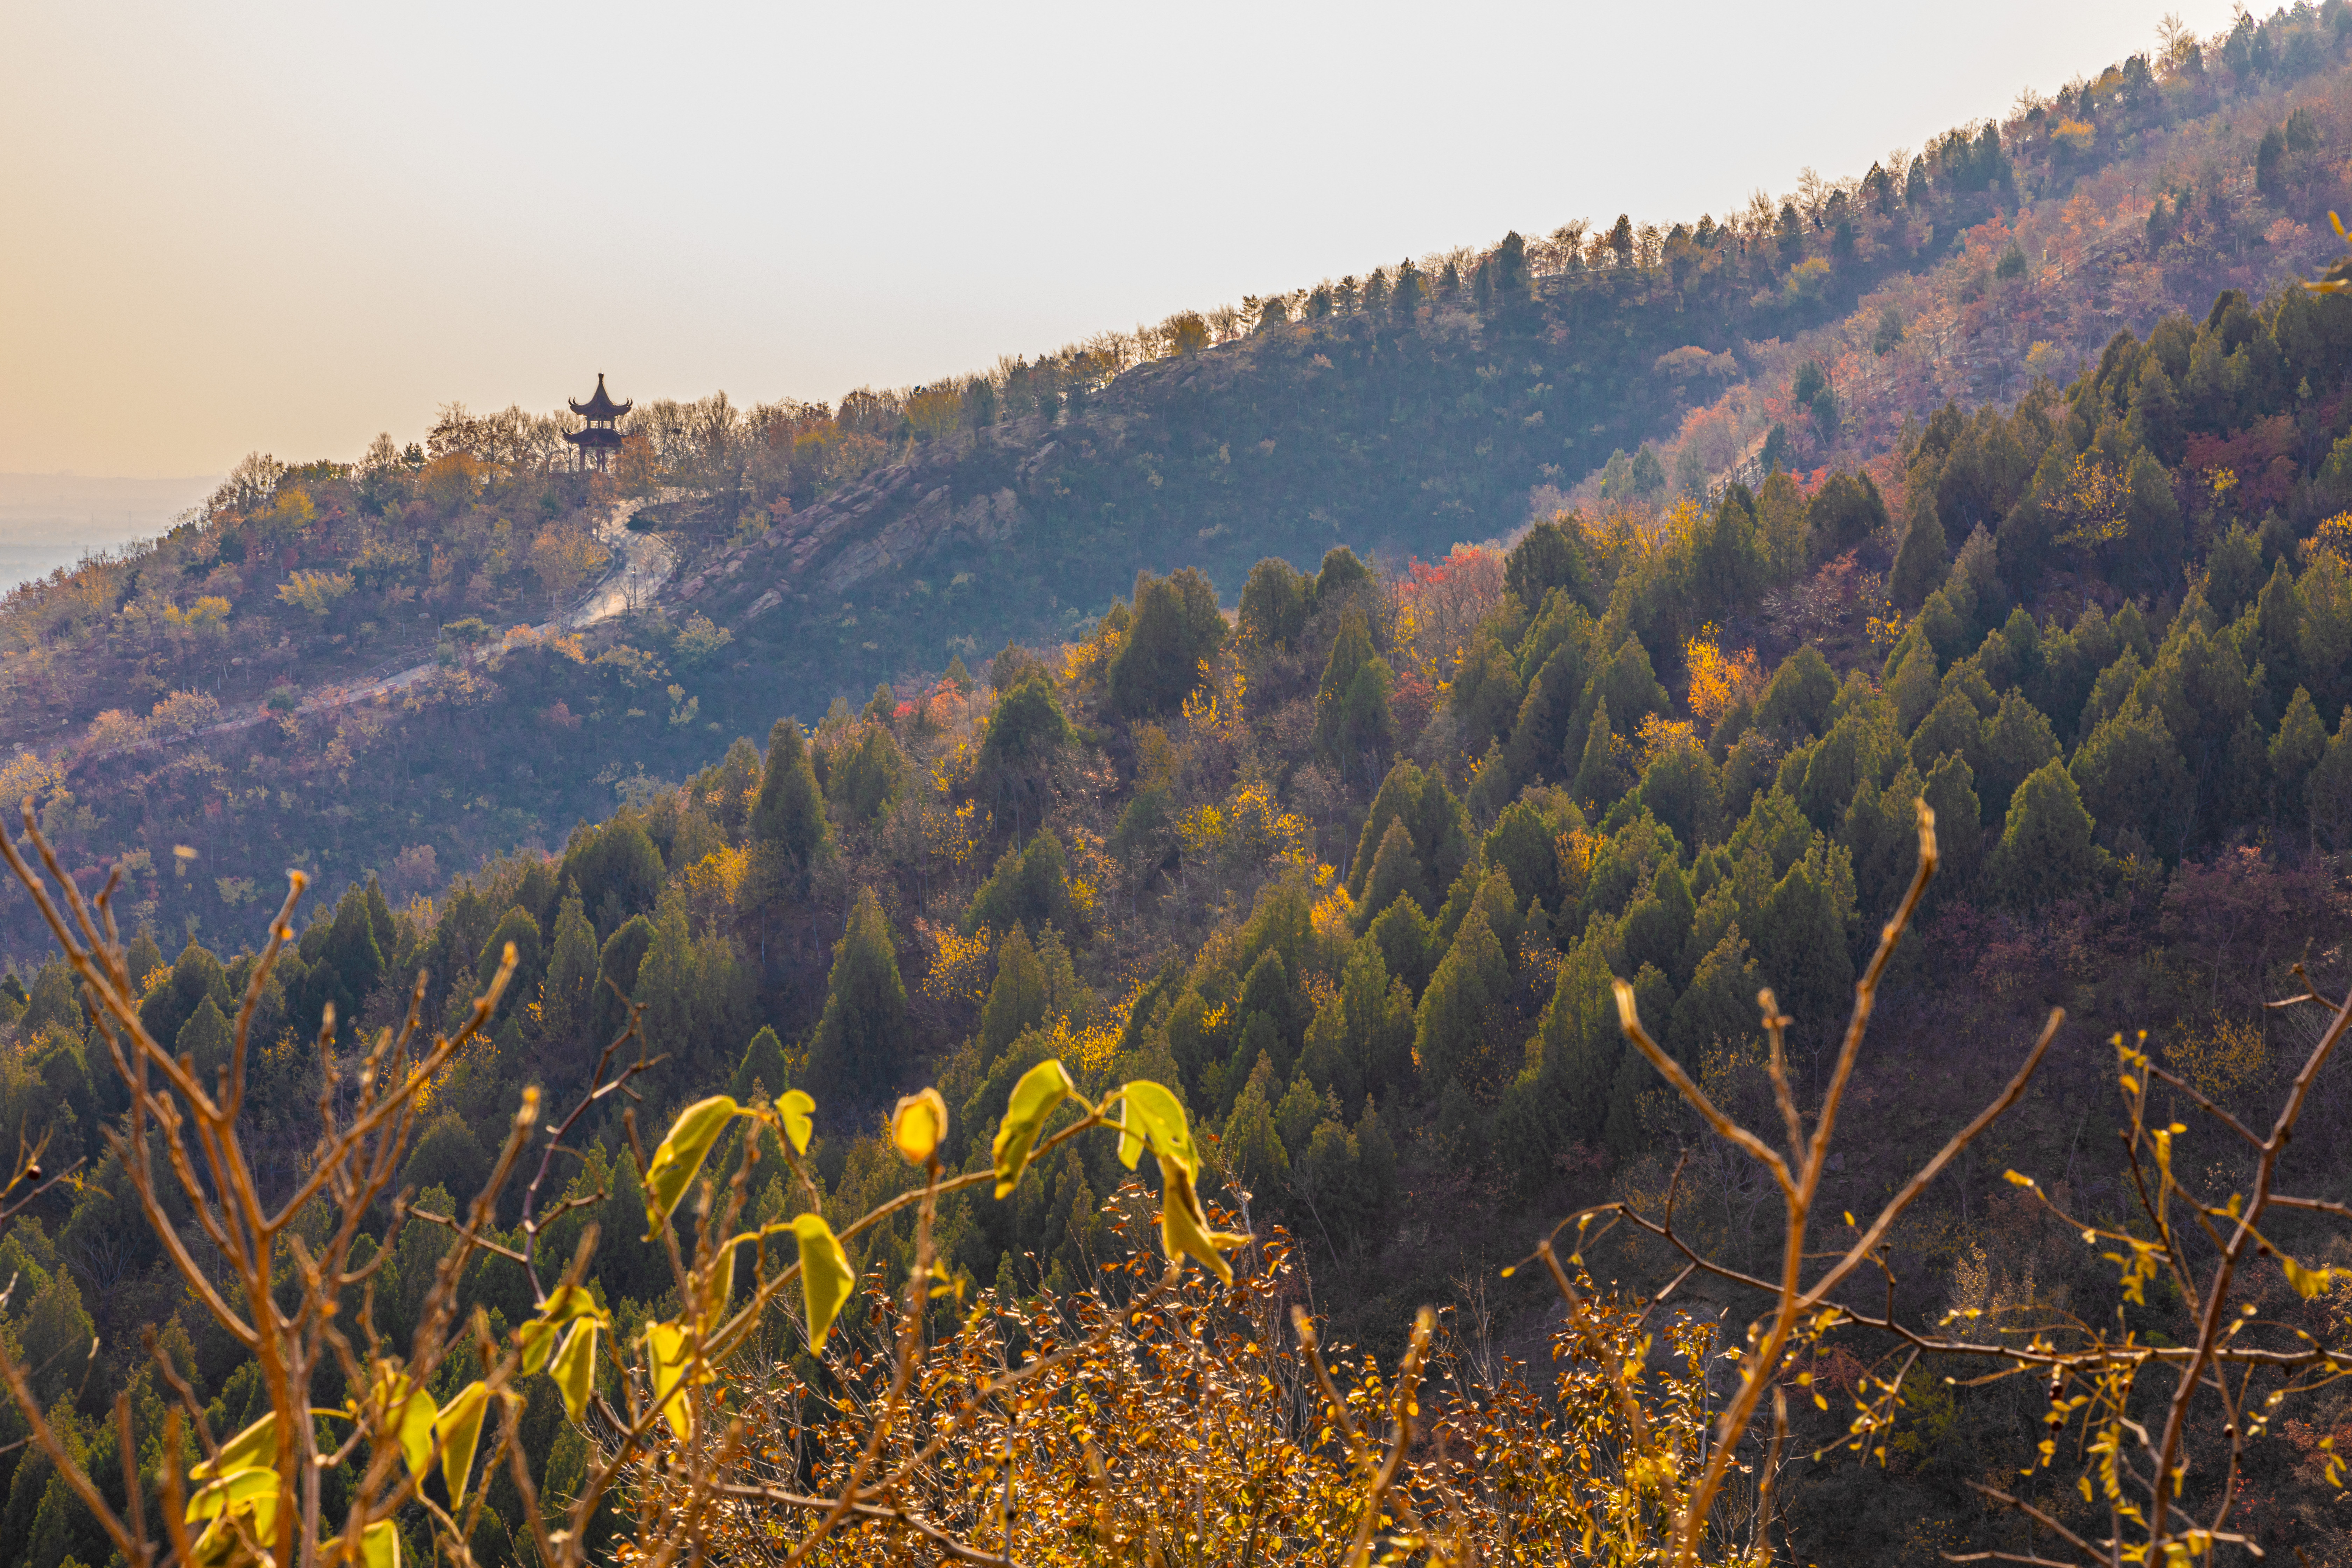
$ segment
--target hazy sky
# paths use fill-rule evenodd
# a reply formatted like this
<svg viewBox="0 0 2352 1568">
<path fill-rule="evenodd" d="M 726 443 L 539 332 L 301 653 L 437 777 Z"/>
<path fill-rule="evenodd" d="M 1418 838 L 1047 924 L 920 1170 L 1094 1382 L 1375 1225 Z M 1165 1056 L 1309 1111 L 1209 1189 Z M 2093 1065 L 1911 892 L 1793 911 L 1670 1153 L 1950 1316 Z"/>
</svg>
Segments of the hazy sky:
<svg viewBox="0 0 2352 1568">
<path fill-rule="evenodd" d="M 378 429 L 413 439 L 442 402 L 552 408 L 607 371 L 617 395 L 833 398 L 853 385 L 908 384 L 1139 321 L 1578 217 L 1673 221 L 1790 188 L 1807 163 L 1833 177 L 2150 45 L 2161 0 L 1976 0 L 1967 6 L 1748 3 L 1351 5 L 505 4 L 0 4 L 0 473 L 216 474 L 254 447 L 292 459 L 354 456 Z M 2226 0 L 2171 0 L 2205 34 L 2228 25 Z"/>
</svg>

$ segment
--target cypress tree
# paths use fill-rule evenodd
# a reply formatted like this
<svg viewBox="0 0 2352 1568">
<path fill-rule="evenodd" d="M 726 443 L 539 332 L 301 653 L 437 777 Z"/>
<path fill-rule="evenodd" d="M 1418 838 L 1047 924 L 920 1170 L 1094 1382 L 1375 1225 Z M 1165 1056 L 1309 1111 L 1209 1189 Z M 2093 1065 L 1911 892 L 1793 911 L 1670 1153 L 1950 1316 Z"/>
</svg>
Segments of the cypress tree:
<svg viewBox="0 0 2352 1568">
<path fill-rule="evenodd" d="M 608 937 L 600 951 L 592 1016 L 593 1041 L 600 1047 L 617 1036 L 629 1018 L 624 998 L 634 1000 L 639 971 L 655 935 L 652 922 L 641 914 L 625 921 Z"/>
<path fill-rule="evenodd" d="M 2127 829 L 2152 850 L 2178 842 L 2185 832 L 2192 791 L 2191 779 L 2162 715 L 2145 706 L 2136 694 L 2126 698 L 2120 710 L 2099 722 L 2077 747 L 2068 773 L 2084 807 L 2095 821 L 2105 825 L 2111 840 Z"/>
<path fill-rule="evenodd" d="M 1412 899 L 1401 898 L 1374 918 L 1363 937 L 1376 945 L 1390 973 L 1413 995 L 1424 989 L 1432 969 L 1432 923 Z"/>
<path fill-rule="evenodd" d="M 1000 944 L 995 975 L 981 1014 L 981 1036 L 983 1065 L 992 1064 L 1021 1033 L 1045 1021 L 1047 1006 L 1045 973 L 1024 929 L 1016 923 Z"/>
<path fill-rule="evenodd" d="M 1662 1043 L 1695 1078 L 1699 1074 L 1705 1051 L 1711 1046 L 1734 1044 L 1750 1037 L 1759 1028 L 1757 997 L 1760 984 L 1746 942 L 1735 923 L 1696 965 L 1689 984 L 1666 1018 Z"/>
<path fill-rule="evenodd" d="M 780 719 L 772 729 L 761 786 L 752 812 L 751 829 L 755 840 L 773 847 L 803 877 L 828 843 L 830 833 L 803 731 L 794 718 Z"/>
<path fill-rule="evenodd" d="M 1887 588 L 1896 606 L 1907 610 L 1915 609 L 1941 584 L 1949 563 L 1949 548 L 1931 496 L 1916 509 L 1889 575 Z"/>
<path fill-rule="evenodd" d="M 1503 952 L 1482 912 L 1474 907 L 1431 980 L 1419 1009 L 1414 1050 L 1427 1088 L 1433 1089 L 1453 1081 L 1479 1051 L 1486 1036 L 1491 1006 L 1499 1000 L 1509 975 Z"/>
<path fill-rule="evenodd" d="M 1226 637 L 1226 626 L 1207 578 L 1195 569 L 1186 568 L 1161 579 L 1139 572 L 1134 589 L 1132 624 L 1108 672 L 1106 705 L 1110 712 L 1129 719 L 1174 711 L 1200 684 L 1203 663 L 1215 655 Z"/>
<path fill-rule="evenodd" d="M 503 960 L 504 948 L 511 942 L 516 950 L 516 967 L 494 1016 L 506 1018 L 537 992 L 542 971 L 541 931 L 537 921 L 519 904 L 509 909 L 499 922 L 475 960 L 475 973 L 480 984 L 487 986 Z M 339 1002 L 339 1017 L 344 1016 Z"/>
<path fill-rule="evenodd" d="M 2084 896 L 2095 890 L 2107 868 L 2107 856 L 2093 844 L 2094 821 L 2074 783 L 2054 759 L 2022 783 L 2012 798 L 2002 836 L 1987 868 L 1989 882 L 1995 895 L 2018 910 L 2032 910 L 2062 898 Z"/>
<path fill-rule="evenodd" d="M 789 1066 L 779 1037 L 772 1026 L 763 1025 L 747 1044 L 730 1085 L 730 1094 L 740 1101 L 748 1102 L 758 1093 L 773 1099 L 791 1087 Z"/>
<path fill-rule="evenodd" d="M 2328 736 L 2307 690 L 2297 685 L 2270 749 L 2273 820 L 2283 825 L 2305 823 L 2305 785 L 2312 773 L 2326 753 Z"/>
<path fill-rule="evenodd" d="M 1628 1041 L 1609 1087 L 1609 1108 L 1602 1133 L 1604 1142 L 1620 1160 L 1628 1159 L 1639 1152 L 1644 1141 L 1639 1105 L 1644 1094 L 1665 1088 L 1665 1081 L 1646 1056 Z M 1643 965 L 1632 979 L 1638 1012 L 1654 1041 L 1657 1029 L 1669 1019 L 1675 1000 L 1669 982 L 1654 966 Z"/>
<path fill-rule="evenodd" d="M 1263 1077 L 1254 1071 L 1236 1100 L 1223 1130 L 1220 1146 L 1234 1181 L 1257 1195 L 1271 1195 L 1289 1170 L 1289 1159 L 1276 1127 Z"/>
<path fill-rule="evenodd" d="M 912 1058 L 915 1043 L 890 926 L 871 889 L 861 889 L 844 936 L 836 942 L 824 1010 L 809 1052 L 812 1077 L 833 1092 L 865 1099 L 878 1098 L 894 1086 Z"/>
<path fill-rule="evenodd" d="M 593 1013 L 593 992 L 599 955 L 593 931 L 583 912 L 580 897 L 572 895 L 562 898 L 548 957 L 547 972 L 541 994 L 543 1037 L 554 1042 L 568 1042 L 587 1025 Z"/>
<path fill-rule="evenodd" d="M 1609 704 L 1605 697 L 1596 704 L 1581 752 L 1580 763 L 1570 787 L 1572 795 L 1590 812 L 1599 812 L 1615 802 L 1630 782 L 1626 767 L 1617 755 L 1618 742 L 1612 727 Z"/>
<path fill-rule="evenodd" d="M 1981 809 L 1969 765 L 1961 757 L 1948 754 L 1930 771 L 1921 795 L 1936 815 L 1939 867 L 1934 888 L 1948 897 L 1960 892 L 1972 884 L 1983 860 Z M 1910 866 L 1915 871 L 1916 857 L 1915 837 Z"/>
<path fill-rule="evenodd" d="M 1425 913 L 1433 906 L 1434 899 L 1402 819 L 1392 820 L 1380 843 L 1358 911 L 1367 927 L 1401 897 L 1408 898 Z"/>
<path fill-rule="evenodd" d="M 2346 707 L 2320 760 L 2314 766 L 2305 783 L 2305 804 L 2314 841 L 2324 849 L 2336 853 L 2352 845 L 2352 706 Z"/>
<path fill-rule="evenodd" d="M 175 1055 L 193 1057 L 200 1083 L 211 1084 L 214 1075 L 228 1063 L 234 1030 L 221 1009 L 209 995 L 202 999 L 176 1037 L 173 1047 Z"/>
<path fill-rule="evenodd" d="M 1757 921 L 1759 970 L 1776 993 L 1783 1011 L 1810 1034 L 1823 1037 L 1843 1021 L 1853 973 L 1846 936 L 1846 900 L 1851 898 L 1851 871 L 1844 849 L 1817 837 L 1811 847 L 1774 886 Z"/>
<path fill-rule="evenodd" d="M 1983 805 L 1997 816 L 2004 817 L 2011 796 L 2023 779 L 2062 754 L 2049 721 L 2019 692 L 2011 690 L 2003 697 L 1996 714 L 1984 725 L 1984 763 L 1977 784 Z"/>
</svg>

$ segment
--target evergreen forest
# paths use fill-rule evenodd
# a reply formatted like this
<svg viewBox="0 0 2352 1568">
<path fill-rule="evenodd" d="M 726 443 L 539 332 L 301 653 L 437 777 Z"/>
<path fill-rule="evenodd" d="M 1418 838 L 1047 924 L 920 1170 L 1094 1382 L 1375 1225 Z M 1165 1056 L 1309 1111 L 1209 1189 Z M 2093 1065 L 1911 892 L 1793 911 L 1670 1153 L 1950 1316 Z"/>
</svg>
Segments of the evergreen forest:
<svg viewBox="0 0 2352 1568">
<path fill-rule="evenodd" d="M 2332 207 L 2352 206 L 2352 5 L 2327 0 L 2160 47 L 1860 174 L 1661 229 L 1623 217 L 1402 262 L 837 405 L 646 405 L 610 473 L 573 469 L 562 417 L 446 408 L 424 439 L 308 464 L 256 457 L 166 538 L 16 589 L 0 607 L 16 877 L 0 906 L 0 1131 L 23 1131 L 0 1252 L 0 1563 L 147 1568 L 114 1530 L 134 1517 L 187 1563 L 303 1555 L 303 1562 L 1533 1562 L 2347 1561 L 2352 1080 L 2333 1057 L 2352 979 L 2352 290 Z M 675 566 L 656 593 L 593 626 L 562 617 L 646 539 Z"/>
</svg>

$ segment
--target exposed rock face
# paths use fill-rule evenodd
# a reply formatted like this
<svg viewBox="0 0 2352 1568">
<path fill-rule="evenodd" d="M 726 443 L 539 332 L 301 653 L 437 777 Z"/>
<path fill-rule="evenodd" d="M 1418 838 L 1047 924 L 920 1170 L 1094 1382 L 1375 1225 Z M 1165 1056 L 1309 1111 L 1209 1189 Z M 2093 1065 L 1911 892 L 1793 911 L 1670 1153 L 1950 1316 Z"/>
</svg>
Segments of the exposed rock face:
<svg viewBox="0 0 2352 1568">
<path fill-rule="evenodd" d="M 1023 460 L 1015 451 L 1004 454 L 1013 464 L 961 465 L 953 454 L 925 453 L 909 462 L 892 465 L 782 521 L 759 540 L 730 548 L 703 563 L 677 590 L 680 604 L 739 622 L 763 615 L 790 596 L 814 593 L 836 594 L 888 570 L 911 564 L 950 542 L 1001 543 L 1013 537 L 1029 519 L 1012 487 L 1000 482 L 982 489 L 1010 467 L 1027 471 L 1055 445 L 1050 441 Z"/>
</svg>

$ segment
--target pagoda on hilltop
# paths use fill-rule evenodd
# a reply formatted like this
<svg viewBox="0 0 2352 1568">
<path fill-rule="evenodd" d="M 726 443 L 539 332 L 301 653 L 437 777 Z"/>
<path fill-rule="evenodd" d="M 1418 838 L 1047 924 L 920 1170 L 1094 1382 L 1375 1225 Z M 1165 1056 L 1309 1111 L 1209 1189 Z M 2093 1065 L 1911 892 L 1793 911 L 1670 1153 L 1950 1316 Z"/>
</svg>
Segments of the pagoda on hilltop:
<svg viewBox="0 0 2352 1568">
<path fill-rule="evenodd" d="M 587 422 L 583 429 L 566 434 L 564 438 L 575 447 L 580 466 L 585 468 L 591 461 L 599 472 L 605 471 L 611 455 L 620 450 L 624 438 L 616 427 L 616 421 L 633 408 L 633 400 L 615 404 L 605 390 L 604 374 L 600 372 L 594 394 L 586 403 L 567 400 L 570 409 Z"/>
</svg>

